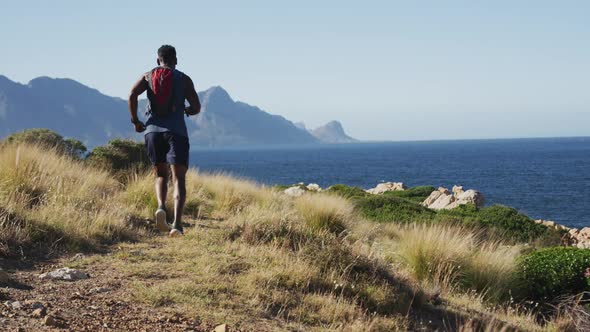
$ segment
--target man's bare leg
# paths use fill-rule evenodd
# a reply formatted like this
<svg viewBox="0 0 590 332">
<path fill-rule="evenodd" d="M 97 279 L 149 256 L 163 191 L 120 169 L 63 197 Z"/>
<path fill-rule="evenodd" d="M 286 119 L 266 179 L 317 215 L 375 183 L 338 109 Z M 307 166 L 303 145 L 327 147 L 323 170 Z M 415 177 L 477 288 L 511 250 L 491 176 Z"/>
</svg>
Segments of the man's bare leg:
<svg viewBox="0 0 590 332">
<path fill-rule="evenodd" d="M 172 170 L 174 186 L 174 215 L 173 232 L 175 228 L 178 231 L 183 232 L 182 221 L 182 216 L 185 203 L 186 199 L 186 177 L 187 167 L 183 165 L 171 165 Z"/>
<path fill-rule="evenodd" d="M 168 165 L 165 163 L 158 163 L 154 166 L 155 176 L 156 174 L 155 185 L 156 196 L 158 203 L 158 208 L 155 215 L 156 219 L 156 227 L 161 231 L 168 231 L 168 226 L 166 223 L 166 213 L 167 213 L 165 205 L 166 201 L 168 185 Z"/>
</svg>

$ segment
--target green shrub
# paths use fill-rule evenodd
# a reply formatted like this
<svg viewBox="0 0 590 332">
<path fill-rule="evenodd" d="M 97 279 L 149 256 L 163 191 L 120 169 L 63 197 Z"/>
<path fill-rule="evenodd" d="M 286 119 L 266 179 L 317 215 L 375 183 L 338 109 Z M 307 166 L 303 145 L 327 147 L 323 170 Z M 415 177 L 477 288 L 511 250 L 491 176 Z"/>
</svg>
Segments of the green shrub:
<svg viewBox="0 0 590 332">
<path fill-rule="evenodd" d="M 407 199 L 394 196 L 384 195 L 370 195 L 370 196 L 358 199 L 355 204 L 361 214 L 370 219 L 381 222 L 399 222 L 403 223 L 428 220 L 432 220 L 437 213 L 413 201 Z"/>
<path fill-rule="evenodd" d="M 54 149 L 59 153 L 66 154 L 76 158 L 80 158 L 86 153 L 87 149 L 81 141 L 71 138 L 65 139 L 57 133 L 48 129 L 44 129 L 27 129 L 23 131 L 15 133 L 5 138 L 2 142 L 4 144 L 25 144 L 38 145 L 45 148 Z"/>
<path fill-rule="evenodd" d="M 520 242 L 535 242 L 539 245 L 549 246 L 560 244 L 561 232 L 536 223 L 529 217 L 519 212 L 513 208 L 501 205 L 495 205 L 488 207 L 478 208 L 471 204 L 463 205 L 451 210 L 438 210 L 435 220 L 437 222 L 453 222 L 460 223 L 466 226 L 480 228 L 489 236 L 499 237 L 505 240 Z"/>
<path fill-rule="evenodd" d="M 590 290 L 588 283 L 588 279 L 584 276 L 586 269 L 590 268 L 590 250 L 568 247 L 553 247 L 538 250 L 522 257 L 519 261 L 516 274 L 517 284 L 515 295 L 524 300 L 530 300 L 539 302 L 554 301 L 556 297 L 568 295 L 573 295 Z"/>
<path fill-rule="evenodd" d="M 408 199 L 420 203 L 424 201 L 432 192 L 436 190 L 433 186 L 418 186 L 414 187 L 401 191 L 389 191 L 384 193 L 383 195 L 394 196 Z"/>
<path fill-rule="evenodd" d="M 110 141 L 107 145 L 94 148 L 88 157 L 88 162 L 95 166 L 111 171 L 115 173 L 122 172 L 128 172 L 130 170 L 145 170 L 151 165 L 143 143 L 139 143 L 128 139 L 115 139 Z"/>
<path fill-rule="evenodd" d="M 395 194 L 369 195 L 361 198 L 356 195 L 355 204 L 357 209 L 361 214 L 369 219 L 381 222 L 398 222 L 402 223 L 415 222 L 450 223 L 481 230 L 481 236 L 488 238 L 500 238 L 506 241 L 534 243 L 539 246 L 551 246 L 560 244 L 561 232 L 535 223 L 532 219 L 513 208 L 500 205 L 479 208 L 471 204 L 463 205 L 451 210 L 432 210 L 422 206 L 417 200 L 410 200 L 419 196 L 410 195 L 406 198 L 400 197 Z M 428 190 L 421 189 L 423 193 Z"/>
<path fill-rule="evenodd" d="M 341 184 L 336 184 L 327 189 L 327 192 L 334 193 L 341 196 L 345 198 L 359 198 L 366 197 L 370 195 L 361 188 L 348 186 Z"/>
<path fill-rule="evenodd" d="M 305 191 L 309 191 L 309 190 L 305 184 L 301 183 L 295 183 L 297 184 L 287 185 L 276 185 L 271 188 L 273 188 L 279 191 L 283 191 L 292 187 L 298 187 L 303 190 Z"/>
<path fill-rule="evenodd" d="M 551 229 L 543 225 L 537 224 L 529 217 L 519 212 L 515 209 L 510 207 L 499 205 L 495 205 L 481 209 L 478 214 L 478 220 L 482 223 L 487 226 L 496 228 L 506 232 L 506 234 L 511 236 L 515 239 L 525 242 L 540 238 L 549 234 Z"/>
</svg>

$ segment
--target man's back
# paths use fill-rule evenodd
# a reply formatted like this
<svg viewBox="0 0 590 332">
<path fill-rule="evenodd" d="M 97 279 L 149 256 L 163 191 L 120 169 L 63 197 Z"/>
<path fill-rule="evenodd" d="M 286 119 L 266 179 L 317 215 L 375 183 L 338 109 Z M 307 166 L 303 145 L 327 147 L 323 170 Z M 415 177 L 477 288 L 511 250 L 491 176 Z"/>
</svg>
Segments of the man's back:
<svg viewBox="0 0 590 332">
<path fill-rule="evenodd" d="M 146 123 L 146 129 L 145 133 L 158 132 L 169 132 L 186 137 L 188 137 L 188 134 L 184 118 L 185 102 L 187 92 L 185 80 L 188 76 L 176 69 L 169 68 L 160 66 L 153 69 L 146 73 L 144 77 L 148 85 L 146 92 L 149 100 L 147 112 L 148 116 Z M 152 82 L 160 78 L 158 77 L 153 77 L 153 73 L 162 68 L 166 68 L 170 70 L 172 75 L 171 91 L 159 91 L 157 82 Z M 165 105 L 165 108 L 172 108 L 163 114 L 159 114 L 153 110 L 157 107 L 158 94 L 165 94 L 170 93 L 169 99 L 171 100 L 171 105 Z"/>
<path fill-rule="evenodd" d="M 165 205 L 167 193 L 168 171 L 172 170 L 175 191 L 174 218 L 170 235 L 175 236 L 183 234 L 183 228 L 181 220 L 186 196 L 185 177 L 189 164 L 189 156 L 190 146 L 184 116 L 197 115 L 200 111 L 200 102 L 191 78 L 175 68 L 177 63 L 176 50 L 171 45 L 164 45 L 158 49 L 158 66 L 145 74 L 135 83 L 129 97 L 129 109 L 136 132 L 145 132 L 145 142 L 148 156 L 154 168 L 158 208 L 155 213 L 156 227 L 161 231 L 166 231 L 171 227 L 166 223 L 167 210 Z M 138 96 L 147 91 L 150 102 L 150 106 L 146 123 L 141 122 L 137 116 Z M 189 101 L 189 106 L 185 108 L 185 100 Z"/>
</svg>

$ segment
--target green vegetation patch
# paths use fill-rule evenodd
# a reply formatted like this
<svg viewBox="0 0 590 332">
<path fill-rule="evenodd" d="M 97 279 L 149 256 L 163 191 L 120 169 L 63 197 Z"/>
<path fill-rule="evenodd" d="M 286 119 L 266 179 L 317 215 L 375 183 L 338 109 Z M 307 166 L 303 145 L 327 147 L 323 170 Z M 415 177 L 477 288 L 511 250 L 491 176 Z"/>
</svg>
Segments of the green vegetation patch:
<svg viewBox="0 0 590 332">
<path fill-rule="evenodd" d="M 421 203 L 434 191 L 437 190 L 431 186 L 418 186 L 414 187 L 401 191 L 389 191 L 384 193 L 383 195 L 388 196 L 394 196 L 408 199 L 416 202 Z"/>
<path fill-rule="evenodd" d="M 520 242 L 525 242 L 538 241 L 548 245 L 554 245 L 560 243 L 561 232 L 536 223 L 529 217 L 519 212 L 513 208 L 501 205 L 497 205 L 481 208 L 477 208 L 473 205 L 463 205 L 451 210 L 443 210 L 437 211 L 436 220 L 444 222 L 458 222 L 468 226 L 478 227 L 492 234 L 502 238 Z"/>
<path fill-rule="evenodd" d="M 367 197 L 371 195 L 361 188 L 349 186 L 341 184 L 337 184 L 332 186 L 326 190 L 327 192 L 336 194 L 341 196 L 345 198 L 360 198 Z"/>
<path fill-rule="evenodd" d="M 356 207 L 361 214 L 370 219 L 380 222 L 393 222 L 406 223 L 418 221 L 431 220 L 435 218 L 436 212 L 408 199 L 389 195 L 373 195 L 356 200 Z"/>
<path fill-rule="evenodd" d="M 87 149 L 81 141 L 71 138 L 65 138 L 57 133 L 47 129 L 42 129 L 36 128 L 34 129 L 28 129 L 12 134 L 0 142 L 3 144 L 22 144 L 37 145 L 45 148 L 54 149 L 59 153 L 66 154 L 75 158 L 81 158 L 86 153 Z"/>
<path fill-rule="evenodd" d="M 551 302 L 560 296 L 574 295 L 586 291 L 590 291 L 588 279 L 585 275 L 586 270 L 590 267 L 590 250 L 568 247 L 553 247 L 538 250 L 522 257 L 519 261 L 516 274 L 518 282 L 517 293 L 522 299 L 543 302 L 547 301 Z"/>
<path fill-rule="evenodd" d="M 127 172 L 131 170 L 145 170 L 150 166 L 150 162 L 144 145 L 145 144 L 126 139 L 115 139 L 110 141 L 107 145 L 94 148 L 87 159 L 90 164 L 116 173 L 119 172 Z"/>
</svg>

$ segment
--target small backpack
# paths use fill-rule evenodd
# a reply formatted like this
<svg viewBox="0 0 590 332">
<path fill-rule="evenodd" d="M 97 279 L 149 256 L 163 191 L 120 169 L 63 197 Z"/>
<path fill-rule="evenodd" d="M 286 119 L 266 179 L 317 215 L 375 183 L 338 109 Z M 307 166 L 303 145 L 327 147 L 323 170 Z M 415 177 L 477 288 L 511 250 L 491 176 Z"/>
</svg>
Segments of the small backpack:
<svg viewBox="0 0 590 332">
<path fill-rule="evenodd" d="M 170 68 L 161 66 L 153 69 L 144 76 L 148 84 L 147 95 L 149 102 L 149 111 L 152 115 L 159 116 L 166 116 L 176 111 L 175 100 L 175 86 L 174 88 L 175 80 L 175 71 Z"/>
</svg>

